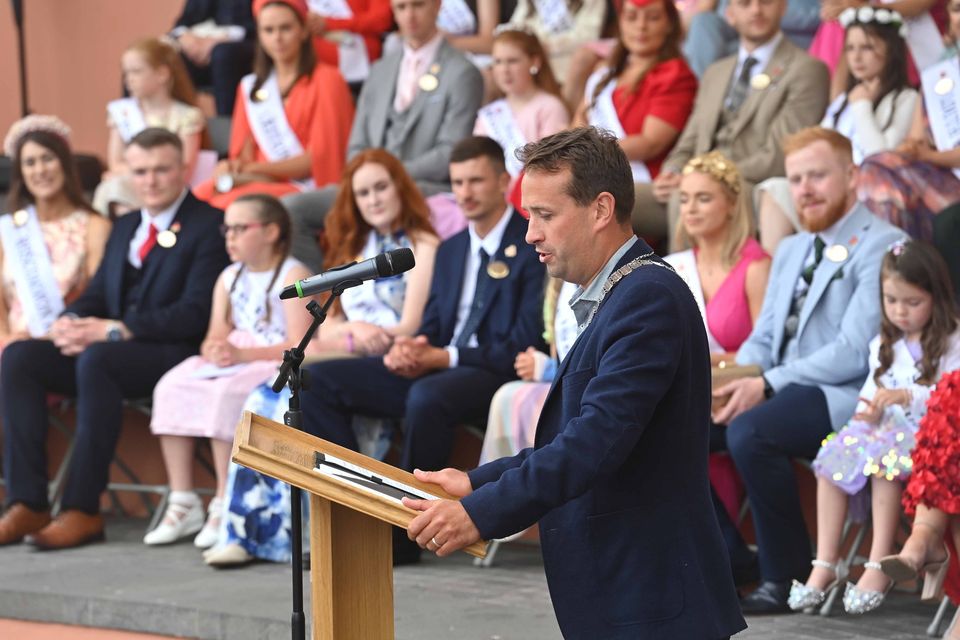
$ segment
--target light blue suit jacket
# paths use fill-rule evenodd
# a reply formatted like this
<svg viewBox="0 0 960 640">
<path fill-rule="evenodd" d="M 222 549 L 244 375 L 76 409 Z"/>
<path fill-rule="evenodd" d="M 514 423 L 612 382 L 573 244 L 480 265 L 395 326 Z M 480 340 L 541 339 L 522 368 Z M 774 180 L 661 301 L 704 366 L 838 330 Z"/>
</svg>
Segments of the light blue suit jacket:
<svg viewBox="0 0 960 640">
<path fill-rule="evenodd" d="M 903 231 L 875 217 L 866 207 L 858 203 L 839 229 L 836 241 L 847 249 L 846 259 L 836 262 L 825 255 L 815 273 L 799 320 L 796 355 L 788 360 L 781 359 L 781 351 L 786 339 L 784 327 L 791 308 L 795 287 L 813 243 L 813 234 L 806 232 L 795 234 L 782 241 L 775 255 L 762 309 L 750 336 L 737 353 L 737 364 L 759 364 L 773 389 L 778 390 L 790 384 L 816 386 L 824 392 L 834 430 L 849 421 L 855 409 L 858 392 L 868 372 L 868 344 L 879 331 L 881 308 L 879 273 L 882 257 L 889 246 L 897 240 L 906 237 Z"/>
</svg>

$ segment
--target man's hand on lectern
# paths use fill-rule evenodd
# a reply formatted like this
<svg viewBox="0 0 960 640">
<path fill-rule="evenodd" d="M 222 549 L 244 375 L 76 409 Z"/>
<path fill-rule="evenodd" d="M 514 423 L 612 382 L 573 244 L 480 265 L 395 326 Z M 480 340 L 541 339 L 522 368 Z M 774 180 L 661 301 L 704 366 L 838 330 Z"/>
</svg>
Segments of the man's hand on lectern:
<svg viewBox="0 0 960 640">
<path fill-rule="evenodd" d="M 472 492 L 472 487 L 467 473 L 453 468 L 446 468 L 439 471 L 431 472 L 415 469 L 413 473 L 416 478 L 423 482 L 439 485 L 445 492 L 455 497 L 460 498 L 467 496 Z"/>
<path fill-rule="evenodd" d="M 451 500 L 414 500 L 403 498 L 404 506 L 422 512 L 408 525 L 408 537 L 417 543 L 420 547 L 436 553 L 440 558 L 449 555 L 480 540 L 479 531 L 460 502 Z"/>
</svg>

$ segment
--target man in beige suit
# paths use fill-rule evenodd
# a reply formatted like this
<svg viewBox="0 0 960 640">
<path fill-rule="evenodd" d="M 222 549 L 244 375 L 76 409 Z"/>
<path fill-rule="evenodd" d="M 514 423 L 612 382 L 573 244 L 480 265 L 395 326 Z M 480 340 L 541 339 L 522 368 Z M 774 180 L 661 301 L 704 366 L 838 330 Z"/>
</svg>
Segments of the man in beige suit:
<svg viewBox="0 0 960 640">
<path fill-rule="evenodd" d="M 786 0 L 731 0 L 726 11 L 727 18 L 738 32 L 740 41 L 738 54 L 720 60 L 708 67 L 701 81 L 693 112 L 673 150 L 665 161 L 661 172 L 651 185 L 638 185 L 637 202 L 633 212 L 634 229 L 641 233 L 663 234 L 668 221 L 671 243 L 678 217 L 678 187 L 682 168 L 691 157 L 716 148 L 736 163 L 746 183 L 743 193 L 750 194 L 753 186 L 770 177 L 784 175 L 784 160 L 780 145 L 784 136 L 820 121 L 828 103 L 829 77 L 825 64 L 809 56 L 783 36 L 779 26 L 787 4 Z"/>
</svg>

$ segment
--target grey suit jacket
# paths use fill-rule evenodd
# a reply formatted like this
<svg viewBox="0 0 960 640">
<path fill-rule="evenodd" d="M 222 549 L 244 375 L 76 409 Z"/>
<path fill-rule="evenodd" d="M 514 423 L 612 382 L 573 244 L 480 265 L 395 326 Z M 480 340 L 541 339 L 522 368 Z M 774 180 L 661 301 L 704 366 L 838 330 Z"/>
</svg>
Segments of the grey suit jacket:
<svg viewBox="0 0 960 640">
<path fill-rule="evenodd" d="M 800 129 L 817 124 L 821 119 L 828 104 L 829 78 L 826 66 L 783 38 L 763 72 L 771 79 L 770 85 L 763 89 L 751 89 L 732 122 L 728 123 L 721 140 L 717 141 L 724 101 L 737 64 L 737 55 L 726 57 L 708 67 L 701 80 L 692 114 L 672 151 L 663 165 L 678 173 L 690 158 L 716 148 L 735 161 L 744 179 L 754 185 L 770 177 L 784 175 L 784 162 L 781 146 L 784 137 Z"/>
<path fill-rule="evenodd" d="M 439 68 L 435 74 L 440 82 L 432 92 L 419 89 L 408 111 L 400 144 L 386 149 L 401 160 L 414 180 L 420 183 L 433 183 L 449 187 L 449 155 L 454 144 L 471 134 L 482 99 L 483 81 L 480 72 L 464 55 L 444 41 L 441 45 L 431 66 Z M 374 147 L 385 147 L 388 118 L 393 104 L 403 51 L 382 58 L 374 64 L 360 94 L 348 146 L 348 159 L 363 150 Z"/>
<path fill-rule="evenodd" d="M 783 240 L 776 251 L 761 312 L 749 337 L 736 354 L 737 364 L 759 364 L 773 389 L 778 390 L 789 384 L 817 386 L 825 394 L 833 428 L 838 429 L 850 419 L 856 406 L 858 393 L 868 372 L 869 341 L 879 332 L 881 308 L 879 273 L 882 257 L 889 246 L 897 240 L 906 237 L 903 231 L 877 218 L 863 205 L 858 202 L 839 230 L 838 239 L 846 248 L 847 258 L 835 263 L 825 255 L 815 272 L 805 304 L 800 313 L 797 337 L 798 356 L 785 362 L 780 355 L 785 341 L 784 326 L 791 307 L 794 291 L 813 243 L 813 234 L 804 231 Z"/>
</svg>

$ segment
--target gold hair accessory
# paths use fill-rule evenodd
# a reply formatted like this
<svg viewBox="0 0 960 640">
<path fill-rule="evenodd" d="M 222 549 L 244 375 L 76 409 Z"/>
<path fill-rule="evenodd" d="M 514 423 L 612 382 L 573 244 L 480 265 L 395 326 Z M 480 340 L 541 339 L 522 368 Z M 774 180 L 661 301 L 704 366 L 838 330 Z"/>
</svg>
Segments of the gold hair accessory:
<svg viewBox="0 0 960 640">
<path fill-rule="evenodd" d="M 26 116 L 12 125 L 5 138 L 3 146 L 4 154 L 11 157 L 15 155 L 16 149 L 20 141 L 26 134 L 37 131 L 44 131 L 57 135 L 69 143 L 71 129 L 58 117 L 51 115 L 39 115 L 35 114 Z"/>
<path fill-rule="evenodd" d="M 735 164 L 718 151 L 712 151 L 693 158 L 689 160 L 682 170 L 682 174 L 687 175 L 694 172 L 706 174 L 724 185 L 735 194 L 739 195 L 741 188 L 741 181 L 739 171 Z"/>
</svg>

